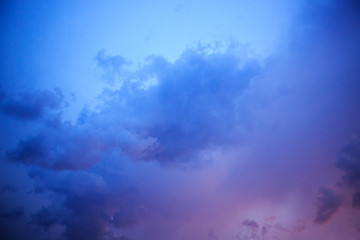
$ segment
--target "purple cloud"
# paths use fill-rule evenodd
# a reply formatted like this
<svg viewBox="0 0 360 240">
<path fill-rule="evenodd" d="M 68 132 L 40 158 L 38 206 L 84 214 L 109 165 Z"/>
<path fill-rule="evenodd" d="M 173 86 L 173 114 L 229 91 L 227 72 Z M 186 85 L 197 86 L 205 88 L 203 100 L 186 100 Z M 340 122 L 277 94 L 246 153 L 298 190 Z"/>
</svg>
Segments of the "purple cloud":
<svg viewBox="0 0 360 240">
<path fill-rule="evenodd" d="M 330 220 L 342 204 L 342 198 L 336 192 L 332 190 L 327 188 L 321 187 L 319 190 L 319 197 L 318 195 L 317 200 L 318 208 L 316 217 L 314 220 L 315 223 L 322 224 Z"/>
<path fill-rule="evenodd" d="M 227 50 L 208 52 L 201 47 L 185 51 L 178 59 L 172 62 L 161 56 L 151 56 L 133 71 L 124 70 L 130 63 L 121 55 L 107 55 L 101 50 L 96 57 L 96 62 L 109 82 L 121 79 L 121 86 L 106 88 L 99 97 L 99 104 L 95 107 L 84 107 L 76 123 L 63 122 L 60 117 L 64 100 L 60 92 L 34 91 L 11 97 L 0 93 L 1 110 L 7 116 L 30 123 L 24 136 L 20 128 L 21 139 L 5 152 L 6 158 L 16 166 L 4 161 L 5 170 L 19 167 L 19 174 L 29 173 L 22 180 L 27 183 L 14 194 L 3 194 L 9 203 L 16 194 L 20 199 L 25 188 L 34 187 L 26 202 L 30 212 L 31 231 L 50 239 L 128 240 L 139 239 L 221 239 L 228 240 L 307 239 L 312 240 L 337 238 L 356 239 L 359 233 L 348 230 L 357 228 L 357 212 L 336 214 L 343 205 L 342 196 L 332 189 L 318 186 L 331 185 L 338 177 L 337 169 L 343 172 L 343 184 L 354 190 L 352 206 L 359 207 L 359 140 L 354 140 L 343 148 L 335 168 L 332 159 L 336 158 L 337 147 L 358 127 L 359 113 L 359 48 L 357 43 L 360 38 L 359 19 L 355 1 L 332 1 L 322 4 L 308 2 L 306 13 L 301 16 L 290 44 L 294 44 L 273 58 L 260 61 L 237 53 L 231 45 Z M 15 218 L 25 226 L 24 209 L 11 209 L 2 212 L 2 223 Z M 1 227 L 1 235 L 8 239 L 16 239 L 20 237 L 8 237 L 8 232 L 17 230 Z M 3 186 L 0 192 L 11 192 L 13 188 Z M 47 124 L 54 116 L 58 124 Z M 316 214 L 312 202 L 316 198 L 317 204 Z"/>
<path fill-rule="evenodd" d="M 253 228 L 258 228 L 259 226 L 259 225 L 256 221 L 247 219 L 245 220 L 241 223 L 241 225 Z"/>
<path fill-rule="evenodd" d="M 343 171 L 342 179 L 345 184 L 354 189 L 355 193 L 353 195 L 353 201 L 352 203 L 354 207 L 360 207 L 360 142 L 358 137 L 347 144 L 341 149 L 340 153 L 340 157 L 337 162 L 336 166 Z"/>
</svg>

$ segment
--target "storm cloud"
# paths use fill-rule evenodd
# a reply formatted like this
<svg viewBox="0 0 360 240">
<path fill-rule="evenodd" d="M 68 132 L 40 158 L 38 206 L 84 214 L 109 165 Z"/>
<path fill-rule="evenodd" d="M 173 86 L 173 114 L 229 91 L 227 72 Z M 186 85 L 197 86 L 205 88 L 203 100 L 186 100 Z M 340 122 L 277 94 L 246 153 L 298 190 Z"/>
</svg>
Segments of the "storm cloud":
<svg viewBox="0 0 360 240">
<path fill-rule="evenodd" d="M 0 213 L 0 217 L 12 220 L 17 220 L 21 217 L 24 216 L 24 208 L 22 207 L 17 207 L 7 210 L 4 211 Z"/>
<path fill-rule="evenodd" d="M 155 160 L 163 163 L 196 161 L 209 148 L 230 145 L 241 138 L 241 133 L 246 130 L 247 112 L 242 111 L 241 95 L 259 71 L 259 64 L 252 60 L 243 60 L 232 54 L 230 48 L 228 52 L 222 53 L 208 54 L 191 50 L 185 53 L 173 64 L 160 57 L 151 57 L 148 64 L 136 71 L 133 75 L 143 77 L 137 81 L 128 81 L 118 90 L 103 93 L 103 109 L 99 112 L 84 112 L 80 115 L 78 123 L 74 125 L 66 122 L 57 127 L 48 127 L 34 136 L 19 142 L 16 148 L 7 152 L 8 159 L 29 164 L 33 164 L 53 169 L 87 169 L 102 159 L 102 155 L 107 151 L 120 151 L 126 156 L 136 160 Z M 142 89 L 142 84 L 148 78 L 156 78 L 157 82 L 146 90 Z"/>
<path fill-rule="evenodd" d="M 319 189 L 319 195 L 317 199 L 318 208 L 316 217 L 314 221 L 317 223 L 321 224 L 326 222 L 331 219 L 331 218 L 339 208 L 341 206 L 342 200 L 340 196 L 335 192 L 333 190 L 329 189 L 323 187 Z"/>
<path fill-rule="evenodd" d="M 298 0 L 291 3 L 258 1 L 229 2 L 213 1 L 205 10 L 203 2 L 173 3 L 137 1 L 126 4 L 119 2 L 97 4 L 92 1 L 69 8 L 67 2 L 57 5 L 50 2 L 28 12 L 18 3 L 8 4 L 2 30 L 4 37 L 0 50 L 7 57 L 1 62 L 0 73 L 4 83 L 0 93 L 1 127 L 7 135 L 0 141 L 2 177 L 0 183 L 1 211 L 1 237 L 5 239 L 23 239 L 30 233 L 27 239 L 86 239 L 93 240 L 186 239 L 259 240 L 282 239 L 343 239 L 356 240 L 359 236 L 358 208 L 360 204 L 360 146 L 358 137 L 343 145 L 359 128 L 360 27 L 359 6 L 355 1 L 331 1 L 314 2 Z M 268 52 L 258 49 L 272 41 L 270 31 L 280 39 Z M 240 28 L 249 42 L 227 36 L 225 32 L 235 32 Z M 196 38 L 207 35 L 209 45 Z M 199 25 L 205 31 L 190 30 Z M 23 79 L 36 79 L 32 83 Z"/>
<path fill-rule="evenodd" d="M 341 149 L 340 153 L 340 157 L 336 164 L 337 167 L 343 171 L 342 179 L 345 184 L 353 189 L 354 191 L 352 203 L 354 207 L 360 207 L 360 142 L 357 136 L 356 138 L 348 143 Z"/>
<path fill-rule="evenodd" d="M 40 119 L 44 117 L 47 117 L 56 110 L 58 110 L 62 107 L 63 101 L 63 96 L 61 91 L 58 87 L 54 92 L 49 91 L 24 92 L 15 96 L 11 96 L 7 95 L 3 96 L 0 102 L 0 106 L 3 113 L 8 116 L 24 121 L 35 121 Z"/>
<path fill-rule="evenodd" d="M 68 239 L 116 239 L 114 234 L 108 228 L 112 226 L 119 229 L 131 228 L 141 223 L 144 215 L 146 211 L 136 202 L 136 191 L 130 186 L 126 186 L 122 188 L 114 187 L 115 182 L 107 181 L 102 176 L 101 172 L 93 173 L 84 171 L 76 172 L 65 171 L 54 175 L 50 172 L 39 169 L 33 169 L 29 174 L 38 190 L 37 193 L 47 192 L 53 195 L 53 200 L 50 206 L 41 208 L 31 216 L 31 223 L 42 227 L 45 231 L 49 231 L 57 226 L 65 226 L 65 230 L 62 234 Z M 123 181 L 116 174 L 116 181 Z"/>
</svg>

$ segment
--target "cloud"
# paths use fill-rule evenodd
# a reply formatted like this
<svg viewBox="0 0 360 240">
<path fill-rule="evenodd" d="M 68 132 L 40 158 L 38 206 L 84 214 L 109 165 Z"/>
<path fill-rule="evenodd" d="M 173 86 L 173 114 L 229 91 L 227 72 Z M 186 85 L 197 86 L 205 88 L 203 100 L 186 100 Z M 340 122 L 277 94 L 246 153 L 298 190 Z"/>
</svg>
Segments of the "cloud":
<svg viewBox="0 0 360 240">
<path fill-rule="evenodd" d="M 247 219 L 245 220 L 241 223 L 241 225 L 253 228 L 258 228 L 259 226 L 259 225 L 256 221 Z"/>
<path fill-rule="evenodd" d="M 4 218 L 12 220 L 17 220 L 24 216 L 24 208 L 22 207 L 15 207 L 9 210 L 6 210 L 1 212 L 0 215 L 1 218 Z"/>
<path fill-rule="evenodd" d="M 125 128 L 131 132 L 137 132 L 148 138 L 157 140 L 152 146 L 146 149 L 139 155 L 135 154 L 131 157 L 149 160 L 155 159 L 162 163 L 181 162 L 190 162 L 198 158 L 202 151 L 215 146 L 229 145 L 241 136 L 241 131 L 245 128 L 244 123 L 248 118 L 247 114 L 241 110 L 241 97 L 250 82 L 259 72 L 259 65 L 255 60 L 241 59 L 230 52 L 207 54 L 192 50 L 188 50 L 176 62 L 170 63 L 160 57 L 153 56 L 148 59 L 148 64 L 139 69 L 134 75 L 138 77 L 138 81 L 127 81 L 120 90 L 109 93 L 105 97 L 111 98 L 104 113 L 116 116 Z M 140 84 L 150 78 L 157 78 L 157 83 L 144 91 Z"/>
<path fill-rule="evenodd" d="M 16 192 L 16 188 L 15 188 L 12 186 L 7 184 L 0 187 L 0 194 L 2 194 L 8 192 Z"/>
<path fill-rule="evenodd" d="M 316 218 L 314 220 L 315 223 L 322 224 L 330 220 L 342 204 L 342 198 L 334 191 L 330 189 L 323 187 L 322 186 L 319 190 L 319 195 L 317 198 L 317 204 L 318 206 Z"/>
<path fill-rule="evenodd" d="M 118 190 L 111 187 L 112 182 L 105 182 L 101 175 L 105 175 L 81 171 L 64 171 L 55 175 L 47 170 L 34 169 L 28 174 L 34 181 L 43 185 L 43 192 L 47 192 L 53 195 L 51 205 L 39 209 L 36 213 L 32 215 L 32 224 L 40 226 L 46 231 L 51 231 L 56 226 L 64 226 L 66 230 L 62 233 L 68 240 L 79 239 L 88 239 L 92 240 L 101 239 L 126 239 L 125 236 L 117 237 L 108 229 L 112 226 L 119 229 L 131 228 L 139 224 L 142 220 L 144 212 L 140 206 L 136 204 L 136 193 L 127 187 Z M 122 181 L 117 177 L 117 182 Z"/>
<path fill-rule="evenodd" d="M 110 56 L 105 54 L 105 50 L 100 50 L 102 51 L 99 51 L 96 57 L 96 61 L 99 68 L 103 70 L 103 74 L 101 77 L 103 81 L 104 79 L 107 83 L 112 84 L 113 84 L 118 80 L 124 80 L 127 76 L 128 72 L 125 68 L 131 63 L 123 57 L 119 55 Z"/>
<path fill-rule="evenodd" d="M 71 169 L 82 169 L 91 167 L 102 158 L 107 149 L 116 147 L 116 139 L 111 139 L 118 136 L 112 136 L 108 137 L 99 129 L 94 128 L 94 129 L 89 128 L 75 127 L 66 123 L 57 128 L 48 128 L 34 136 L 19 142 L 16 148 L 7 152 L 7 156 L 10 161 L 19 162 L 36 165 L 56 170 Z"/>
<path fill-rule="evenodd" d="M 156 160 L 162 163 L 194 162 L 201 158 L 204 152 L 213 147 L 229 146 L 238 140 L 246 127 L 244 123 L 248 118 L 247 114 L 241 110 L 241 96 L 251 81 L 259 72 L 259 65 L 255 60 L 241 59 L 231 53 L 230 48 L 228 52 L 208 54 L 193 50 L 186 51 L 175 63 L 170 63 L 160 57 L 150 57 L 148 63 L 133 73 L 133 77 L 138 77 L 139 81 L 126 81 L 119 90 L 105 92 L 102 96 L 104 102 L 99 111 L 95 112 L 83 111 L 76 125 L 65 122 L 55 127 L 46 127 L 37 134 L 19 142 L 17 147 L 7 152 L 7 156 L 9 160 L 28 164 L 32 164 L 56 170 L 69 169 L 85 169 L 92 166 L 102 159 L 104 153 L 108 151 L 120 151 L 123 155 L 136 160 Z M 145 90 L 140 83 L 150 78 L 158 78 L 158 83 Z M 44 115 L 44 108 L 49 105 L 41 105 L 41 113 L 36 114 L 36 118 Z"/>
<path fill-rule="evenodd" d="M 142 210 L 142 209 L 130 207 L 126 209 L 122 209 L 116 212 L 115 213 L 112 218 L 111 223 L 112 224 L 116 227 L 121 229 L 124 228 L 132 228 L 139 224 L 141 221 L 144 214 Z"/>
<path fill-rule="evenodd" d="M 2 112 L 6 115 L 13 118 L 24 121 L 35 121 L 40 119 L 44 117 L 47 117 L 56 110 L 59 110 L 63 103 L 63 95 L 60 89 L 56 88 L 54 92 L 50 91 L 43 91 L 25 92 L 21 93 L 14 97 L 11 97 L 7 95 L 3 96 L 0 102 L 0 107 Z"/>
<path fill-rule="evenodd" d="M 17 145 L 14 149 L 7 151 L 6 155 L 8 159 L 13 162 L 20 162 L 27 165 L 35 165 L 55 170 L 76 169 L 86 169 L 90 168 L 103 158 L 109 152 L 121 152 L 126 156 L 141 158 L 141 152 L 150 147 L 154 141 L 151 137 L 139 137 L 118 126 L 114 125 L 104 126 L 104 123 L 92 122 L 88 121 L 88 124 L 83 124 L 73 125 L 67 122 L 60 125 L 56 128 L 52 127 L 46 127 L 34 136 L 28 138 L 24 140 L 19 141 Z M 117 119 L 111 119 L 112 122 Z"/>
<path fill-rule="evenodd" d="M 96 57 L 96 59 L 98 66 L 103 68 L 106 70 L 110 69 L 115 71 L 121 69 L 124 65 L 128 64 L 128 61 L 123 57 L 118 55 L 112 56 L 106 56 L 105 54 L 105 50 L 100 50 L 102 51 L 99 51 Z"/>
<path fill-rule="evenodd" d="M 45 230 L 46 231 L 51 227 L 62 222 L 62 215 L 65 213 L 56 211 L 53 210 L 55 209 L 42 207 L 41 209 L 31 216 L 31 223 L 43 227 Z"/>
<path fill-rule="evenodd" d="M 34 129 L 30 135 L 20 140 L 16 146 L 6 152 L 9 161 L 26 164 L 36 192 L 47 203 L 31 215 L 31 223 L 46 231 L 45 236 L 50 232 L 68 239 L 129 239 L 127 233 L 140 236 L 153 233 L 148 239 L 173 239 L 185 236 L 200 236 L 204 238 L 219 239 L 230 235 L 226 222 L 252 211 L 277 211 L 289 218 L 294 218 L 298 212 L 285 206 L 290 196 L 300 197 L 298 203 L 287 204 L 292 208 L 302 208 L 303 201 L 309 202 L 308 189 L 318 187 L 315 179 L 333 179 L 324 162 L 328 160 L 320 149 L 331 149 L 328 139 L 335 139 L 342 125 L 346 124 L 358 98 L 358 86 L 352 64 L 356 64 L 356 48 L 346 47 L 357 37 L 343 40 L 338 31 L 333 41 L 330 28 L 327 33 L 307 34 L 311 47 L 305 44 L 290 55 L 264 70 L 256 60 L 239 54 L 231 48 L 223 52 L 207 52 L 200 48 L 187 50 L 173 63 L 160 56 L 150 56 L 145 63 L 133 72 L 124 69 L 129 64 L 123 56 L 107 55 L 101 50 L 95 59 L 108 81 L 121 80 L 121 87 L 106 89 L 99 98 L 101 102 L 97 107 L 84 109 L 76 123 L 60 122 L 56 125 Z M 48 99 L 46 94 L 35 92 L 24 94 L 33 97 L 2 98 L 2 105 L 14 110 L 4 113 L 17 119 L 41 123 L 61 110 L 62 99 L 53 93 Z M 291 225 L 284 225 L 275 220 L 262 222 L 257 219 L 240 221 L 237 239 L 261 239 L 274 238 L 289 239 L 306 228 L 305 220 Z M 339 208 L 342 199 L 331 189 L 319 188 L 318 210 L 315 222 L 320 224 L 329 220 Z M 207 175 L 206 171 L 187 173 L 171 172 L 167 167 L 155 172 L 154 166 L 194 164 L 216 158 L 221 163 L 214 173 Z M 358 184 L 356 172 L 357 161 L 350 150 L 346 150 L 345 158 L 338 165 L 344 172 L 344 181 L 356 190 Z M 252 142 L 242 149 L 244 138 L 255 126 L 256 130 L 252 136 Z M 148 225 L 142 226 L 146 219 L 148 206 L 152 215 Z M 120 165 L 132 161 L 137 171 Z M 261 206 L 257 198 L 264 199 L 268 206 Z M 264 101 L 268 105 L 267 109 L 258 108 Z M 277 87 L 274 95 L 263 96 Z M 141 185 L 139 193 L 136 184 L 132 184 L 132 179 Z M 354 196 L 354 206 L 359 196 L 357 191 Z M 319 166 L 324 166 L 325 171 L 318 173 Z M 233 172 L 236 178 L 229 177 L 229 172 Z M 176 176 L 178 185 L 171 183 Z M 210 225 L 217 232 L 208 231 Z M 226 180 L 228 176 L 234 189 Z M 309 211 L 304 204 L 305 215 Z M 228 154 L 230 148 L 237 150 Z M 167 202 L 162 199 L 175 199 Z M 346 66 L 338 63 L 347 62 Z"/>
<path fill-rule="evenodd" d="M 116 162 L 133 161 L 156 161 L 162 164 L 194 163 L 202 160 L 209 149 L 228 146 L 237 142 L 246 127 L 244 123 L 248 116 L 241 109 L 241 97 L 254 77 L 259 73 L 259 65 L 255 60 L 241 58 L 231 53 L 231 48 L 228 52 L 208 54 L 197 50 L 188 50 L 175 62 L 171 63 L 161 57 L 152 56 L 122 84 L 120 89 L 105 91 L 100 98 L 103 102 L 94 110 L 84 108 L 76 124 L 63 122 L 55 126 L 45 125 L 30 136 L 19 141 L 17 145 L 6 153 L 8 160 L 32 166 L 29 176 L 33 181 L 35 193 L 52 195 L 50 204 L 42 207 L 31 216 L 32 225 L 40 226 L 47 232 L 54 232 L 60 226 L 66 239 L 109 239 L 126 238 L 121 235 L 113 235 L 117 231 L 134 228 L 143 222 L 147 209 L 137 202 L 137 192 L 131 188 L 123 187 L 128 185 L 128 180 L 121 178 L 122 174 L 109 172 L 109 168 L 116 168 L 117 163 L 107 160 L 112 157 Z M 109 57 L 100 54 L 97 59 L 104 68 L 110 71 L 121 67 L 115 56 Z M 43 106 L 42 112 L 32 119 L 40 121 L 51 113 Z M 158 79 L 145 87 L 143 83 L 150 79 Z"/>
<path fill-rule="evenodd" d="M 134 240 L 129 238 L 128 237 L 124 236 L 123 235 L 119 237 L 111 235 L 107 235 L 105 239 L 108 240 Z"/>
<path fill-rule="evenodd" d="M 360 144 L 359 137 L 357 137 L 348 143 L 342 148 L 340 152 L 340 156 L 336 164 L 337 167 L 343 171 L 342 179 L 345 184 L 354 189 L 353 199 L 352 203 L 354 207 L 360 207 Z"/>
<path fill-rule="evenodd" d="M 265 218 L 262 224 L 259 223 L 254 220 L 246 219 L 241 223 L 240 227 L 240 231 L 236 234 L 236 239 L 241 240 L 255 240 L 276 239 L 292 239 L 291 237 L 295 234 L 303 231 L 306 227 L 306 222 L 301 219 L 292 224 L 287 224 L 285 225 L 280 222 L 277 218 L 273 216 L 274 217 Z"/>
</svg>

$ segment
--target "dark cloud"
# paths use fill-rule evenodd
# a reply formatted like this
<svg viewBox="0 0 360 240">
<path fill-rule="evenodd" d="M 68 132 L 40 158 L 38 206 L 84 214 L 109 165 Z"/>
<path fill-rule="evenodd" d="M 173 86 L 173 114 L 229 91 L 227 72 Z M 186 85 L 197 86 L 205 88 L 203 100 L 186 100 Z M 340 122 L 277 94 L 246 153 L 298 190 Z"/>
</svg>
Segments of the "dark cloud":
<svg viewBox="0 0 360 240">
<path fill-rule="evenodd" d="M 52 232 L 59 228 L 64 229 L 62 235 L 68 240 L 83 239 L 128 239 L 124 236 L 115 236 L 111 229 L 121 230 L 134 228 L 142 223 L 146 215 L 146 208 L 138 203 L 136 191 L 126 187 L 128 180 L 119 179 L 119 173 L 111 173 L 116 163 L 107 161 L 108 156 L 115 156 L 116 162 L 121 162 L 126 159 L 148 161 L 153 160 L 165 164 L 190 163 L 199 161 L 208 149 L 230 145 L 240 138 L 246 126 L 245 122 L 249 116 L 243 111 L 241 97 L 253 78 L 259 73 L 259 63 L 250 59 L 243 59 L 231 53 L 231 49 L 224 53 L 207 54 L 198 49 L 185 52 L 176 62 L 171 63 L 161 57 L 151 56 L 146 64 L 131 74 L 132 80 L 126 80 L 120 89 L 103 93 L 101 97 L 103 101 L 96 112 L 86 108 L 82 111 L 76 124 L 64 122 L 54 126 L 45 125 L 36 133 L 18 142 L 17 146 L 6 153 L 8 160 L 34 166 L 28 175 L 33 181 L 35 193 L 51 194 L 50 204 L 41 208 L 31 216 L 31 223 L 42 228 L 46 232 Z M 107 57 L 103 53 L 98 56 L 99 64 L 107 71 L 113 71 L 125 62 L 115 56 Z M 46 118 L 50 113 L 46 110 L 47 104 L 34 119 Z"/>
<path fill-rule="evenodd" d="M 35 186 L 35 193 L 42 193 L 49 203 L 30 216 L 32 224 L 39 226 L 47 232 L 56 231 L 59 225 L 63 231 L 62 236 L 67 239 L 100 239 L 123 240 L 130 239 L 122 235 L 122 231 L 128 231 L 142 224 L 146 216 L 146 208 L 139 202 L 138 195 L 128 179 L 122 178 L 124 172 L 142 179 L 141 174 L 135 174 L 128 169 L 116 169 L 117 163 L 128 159 L 150 161 L 156 161 L 162 164 L 192 163 L 203 160 L 209 150 L 241 145 L 243 136 L 253 125 L 251 117 L 256 108 L 257 94 L 252 95 L 256 100 L 249 105 L 244 98 L 254 79 L 263 73 L 257 61 L 239 55 L 231 48 L 224 52 L 207 53 L 200 48 L 186 51 L 177 61 L 171 63 L 161 56 L 152 56 L 133 73 L 124 69 L 128 63 L 122 56 L 106 55 L 103 50 L 98 53 L 96 60 L 108 81 L 122 80 L 121 88 L 114 90 L 105 90 L 100 98 L 103 102 L 93 111 L 85 107 L 76 124 L 60 123 L 53 127 L 46 126 L 20 141 L 16 147 L 7 152 L 7 159 L 36 167 L 28 173 Z M 347 66 L 358 63 L 357 48 L 348 47 L 359 38 L 342 39 L 336 33 L 333 39 L 328 33 L 324 35 L 338 43 L 319 41 L 312 36 L 308 38 L 311 44 L 315 43 L 313 54 L 308 54 L 309 48 L 304 50 L 306 57 L 293 60 L 292 64 L 297 66 L 294 72 L 287 60 L 280 72 L 289 70 L 289 78 L 301 78 L 297 90 L 311 93 L 317 97 L 308 99 L 329 99 L 330 94 L 334 100 L 324 103 L 329 106 L 351 106 L 351 104 L 336 105 L 348 91 L 347 86 L 353 86 L 350 96 L 354 99 L 342 103 L 357 102 L 358 84 L 351 85 L 357 75 L 345 68 L 340 69 L 345 73 L 339 81 L 329 77 L 340 61 L 348 62 Z M 34 121 L 49 117 L 53 111 L 59 110 L 63 100 L 61 94 L 37 92 L 22 94 L 15 98 L 2 97 L 1 108 L 4 113 L 17 119 Z M 301 222 L 289 227 L 275 222 L 262 223 L 247 219 L 241 222 L 237 239 L 263 239 L 274 236 L 288 236 L 305 228 L 305 223 Z M 297 163 L 282 156 L 274 165 L 271 154 L 263 157 L 267 163 L 265 172 L 260 166 L 262 160 L 254 161 L 254 171 L 248 171 L 248 175 L 257 176 L 255 172 L 260 174 L 259 181 L 266 182 L 267 166 L 275 165 L 277 175 L 282 168 L 282 178 L 275 177 L 275 182 L 286 182 L 295 171 L 299 172 L 297 166 L 307 164 L 297 158 Z M 332 190 L 322 187 L 318 199 L 318 210 L 315 222 L 320 224 L 328 221 L 341 205 L 341 198 Z M 288 110 L 292 109 L 300 113 L 306 109 L 319 113 L 315 107 L 324 102 L 308 101 L 312 104 L 296 105 L 308 96 L 297 91 L 293 101 L 282 105 L 271 114 L 275 115 L 289 115 L 286 125 L 298 118 L 304 127 L 302 115 Z M 353 152 L 346 150 L 346 157 L 337 165 L 345 172 L 344 179 L 351 187 L 358 189 L 357 165 L 358 161 Z M 278 137 L 288 139 L 281 131 L 271 130 L 269 136 L 275 143 Z M 325 69 L 328 75 L 322 73 L 309 77 L 302 73 L 318 73 L 318 67 Z M 332 118 L 324 115 L 319 119 L 308 117 L 311 122 Z M 273 185 L 285 192 L 289 191 L 282 183 Z M 164 189 L 150 190 L 162 197 Z M 357 191 L 354 196 L 354 206 L 358 203 L 359 195 Z M 210 231 L 207 238 L 216 239 L 217 235 Z M 116 162 L 107 162 L 108 156 L 115 156 Z M 338 95 L 333 95 L 329 90 L 340 89 Z M 243 180 L 247 175 L 239 174 L 238 168 L 234 170 Z M 345 33 L 349 34 L 354 28 L 353 24 Z M 291 135 L 296 137 L 298 133 L 289 130 Z M 349 59 L 344 53 L 353 52 Z M 274 144 L 281 149 L 285 144 Z M 154 212 L 161 214 L 160 206 Z M 152 226 L 161 228 L 156 221 Z M 319 16 L 323 22 L 331 21 Z M 342 26 L 334 20 L 334 26 Z M 260 118 L 271 116 L 259 114 Z M 267 153 L 266 149 L 255 149 Z M 308 130 L 315 136 L 310 126 Z M 158 179 L 165 182 L 169 179 Z M 154 189 L 159 187 L 154 183 Z"/>
<path fill-rule="evenodd" d="M 232 54 L 231 49 L 225 53 L 207 54 L 198 50 L 191 50 L 186 52 L 173 64 L 160 57 L 150 57 L 147 64 L 133 74 L 139 81 L 126 81 L 120 90 L 103 93 L 104 104 L 101 112 L 91 112 L 85 109 L 80 115 L 76 126 L 69 123 L 60 124 L 56 127 L 46 127 L 36 135 L 20 141 L 16 148 L 7 152 L 7 156 L 10 160 L 27 164 L 33 164 L 57 170 L 66 169 L 82 169 L 91 167 L 100 160 L 106 151 L 121 151 L 123 155 L 136 160 L 156 160 L 163 163 L 191 162 L 200 158 L 204 152 L 210 148 L 225 145 L 230 145 L 240 138 L 249 114 L 242 110 L 241 96 L 251 81 L 259 72 L 258 62 L 247 59 L 243 60 Z M 149 79 L 156 79 L 145 90 L 143 83 Z"/>
<path fill-rule="evenodd" d="M 142 220 L 142 217 L 144 214 L 141 209 L 137 208 L 130 207 L 126 209 L 122 209 L 116 212 L 115 213 L 112 218 L 111 222 L 115 227 L 120 228 L 132 228 L 139 224 Z"/>
<path fill-rule="evenodd" d="M 36 182 L 42 182 L 43 190 L 54 195 L 51 206 L 40 208 L 36 213 L 32 215 L 32 223 L 42 227 L 46 231 L 50 231 L 55 226 L 64 226 L 66 231 L 62 232 L 66 239 L 72 240 L 79 239 L 88 239 L 92 240 L 103 239 L 127 239 L 124 237 L 117 237 L 108 229 L 112 226 L 119 229 L 125 229 L 134 227 L 141 222 L 145 213 L 142 209 L 136 202 L 136 192 L 126 188 L 120 190 L 112 188 L 112 182 L 105 182 L 101 175 L 84 171 L 63 171 L 55 175 L 47 170 L 33 169 L 29 174 L 32 179 Z M 120 179 L 116 179 L 118 185 Z"/>
<path fill-rule="evenodd" d="M 240 226 L 240 230 L 236 236 L 236 239 L 241 240 L 255 240 L 276 239 L 288 239 L 296 233 L 303 231 L 305 229 L 306 223 L 304 220 L 300 219 L 294 223 L 285 225 L 279 222 L 276 217 L 272 216 L 274 217 L 265 218 L 262 223 L 257 222 L 254 220 L 246 219 L 242 222 Z"/>
<path fill-rule="evenodd" d="M 133 240 L 135 239 L 131 239 L 123 235 L 119 237 L 111 235 L 111 234 L 108 235 L 104 238 L 107 240 Z"/>
<path fill-rule="evenodd" d="M 342 199 L 340 195 L 339 195 L 334 191 L 330 189 L 323 187 L 322 186 L 319 190 L 319 195 L 317 198 L 317 208 L 318 206 L 316 218 L 314 220 L 315 223 L 322 224 L 330 220 L 342 204 Z"/>
<path fill-rule="evenodd" d="M 340 156 L 336 164 L 336 166 L 344 172 L 342 177 L 343 183 L 344 183 L 355 190 L 353 197 L 353 207 L 360 207 L 360 142 L 358 137 L 351 141 L 342 148 L 340 152 Z"/>
<path fill-rule="evenodd" d="M 138 82 L 126 82 L 121 89 L 104 96 L 111 99 L 105 112 L 106 114 L 121 115 L 123 126 L 131 132 L 140 132 L 142 136 L 156 140 L 151 146 L 141 152 L 130 153 L 133 158 L 148 159 L 155 159 L 163 163 L 170 162 L 189 162 L 200 157 L 201 153 L 211 147 L 229 144 L 239 137 L 248 118 L 248 114 L 242 110 L 241 96 L 251 81 L 259 72 L 259 66 L 256 61 L 240 59 L 231 52 L 208 54 L 193 50 L 184 53 L 176 62 L 170 63 L 163 58 L 154 56 L 148 59 L 149 63 L 135 73 L 139 80 Z M 144 90 L 142 84 L 153 79 L 153 85 Z"/>
<path fill-rule="evenodd" d="M 245 226 L 249 227 L 258 228 L 259 226 L 259 225 L 256 221 L 247 219 L 245 220 L 241 223 L 244 227 Z"/>
<path fill-rule="evenodd" d="M 63 100 L 63 95 L 60 89 L 55 89 L 55 92 L 49 91 L 45 91 L 25 92 L 21 93 L 16 96 L 5 96 L 0 103 L 0 107 L 2 112 L 6 115 L 20 120 L 29 121 L 35 121 L 51 114 L 54 110 L 58 110 L 62 106 Z"/>
<path fill-rule="evenodd" d="M 24 216 L 24 208 L 22 207 L 15 207 L 9 210 L 4 210 L 0 213 L 0 217 L 12 220 L 17 220 Z"/>
<path fill-rule="evenodd" d="M 315 94 L 320 95 L 327 92 L 327 96 L 323 94 L 322 99 L 328 99 L 327 103 L 331 108 L 330 112 L 326 114 L 328 119 L 332 118 L 337 119 L 333 126 L 328 128 L 335 132 L 339 133 L 341 129 L 345 134 L 341 136 L 340 134 L 335 135 L 331 138 L 335 140 L 341 140 L 337 143 L 336 148 L 344 141 L 339 139 L 345 139 L 357 129 L 360 116 L 359 106 L 360 74 L 358 63 L 360 60 L 360 48 L 358 43 L 360 40 L 360 28 L 359 1 L 347 0 L 343 1 L 308 2 L 306 10 L 303 15 L 302 22 L 307 28 L 311 28 L 314 35 L 307 40 L 303 37 L 299 38 L 302 42 L 303 46 L 314 51 L 312 55 L 308 49 L 306 53 L 316 59 L 317 72 L 322 73 L 318 78 L 324 82 L 322 89 L 316 88 Z M 339 157 L 336 163 L 336 167 L 343 171 L 342 181 L 337 186 L 342 186 L 346 185 L 354 189 L 353 200 L 353 206 L 360 206 L 359 198 L 357 197 L 360 192 L 360 151 L 358 138 L 343 147 L 340 152 Z M 335 191 L 323 187 L 318 198 L 318 210 L 315 222 L 320 224 L 329 221 L 341 205 L 341 199 Z M 330 90 L 324 91 L 325 87 Z M 308 29 L 303 32 L 308 33 Z"/>
<path fill-rule="evenodd" d="M 247 219 L 241 223 L 240 232 L 237 234 L 236 239 L 241 240 L 248 240 L 252 239 L 256 240 L 260 240 L 260 236 L 259 225 L 256 221 Z"/>
<path fill-rule="evenodd" d="M 117 150 L 128 141 L 122 132 L 117 132 L 109 133 L 107 129 L 102 129 L 98 126 L 74 126 L 66 122 L 57 128 L 47 128 L 33 137 L 20 141 L 16 148 L 7 152 L 7 156 L 10 161 L 36 165 L 56 170 L 71 169 L 84 169 L 89 168 L 99 161 L 108 149 Z"/>
<path fill-rule="evenodd" d="M 2 194 L 8 192 L 16 192 L 16 188 L 11 185 L 4 185 L 0 187 L 0 194 Z"/>
<path fill-rule="evenodd" d="M 51 227 L 62 222 L 62 215 L 65 213 L 61 212 L 54 211 L 54 209 L 49 207 L 49 208 L 42 207 L 41 209 L 31 216 L 31 223 L 43 227 L 45 230 L 46 231 Z"/>
</svg>

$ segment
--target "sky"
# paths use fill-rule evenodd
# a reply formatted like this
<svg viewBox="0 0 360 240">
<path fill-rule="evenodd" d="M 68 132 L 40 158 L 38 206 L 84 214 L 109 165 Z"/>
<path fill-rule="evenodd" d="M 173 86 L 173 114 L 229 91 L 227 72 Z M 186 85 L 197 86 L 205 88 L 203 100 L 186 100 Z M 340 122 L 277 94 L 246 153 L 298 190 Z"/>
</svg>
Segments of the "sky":
<svg viewBox="0 0 360 240">
<path fill-rule="evenodd" d="M 245 0 L 145 1 L 141 0 L 65 1 L 12 0 L 0 2 L 0 11 L 0 238 L 5 240 L 20 239 L 63 240 L 279 240 L 360 240 L 360 5 L 357 0 L 286 1 Z"/>
</svg>

